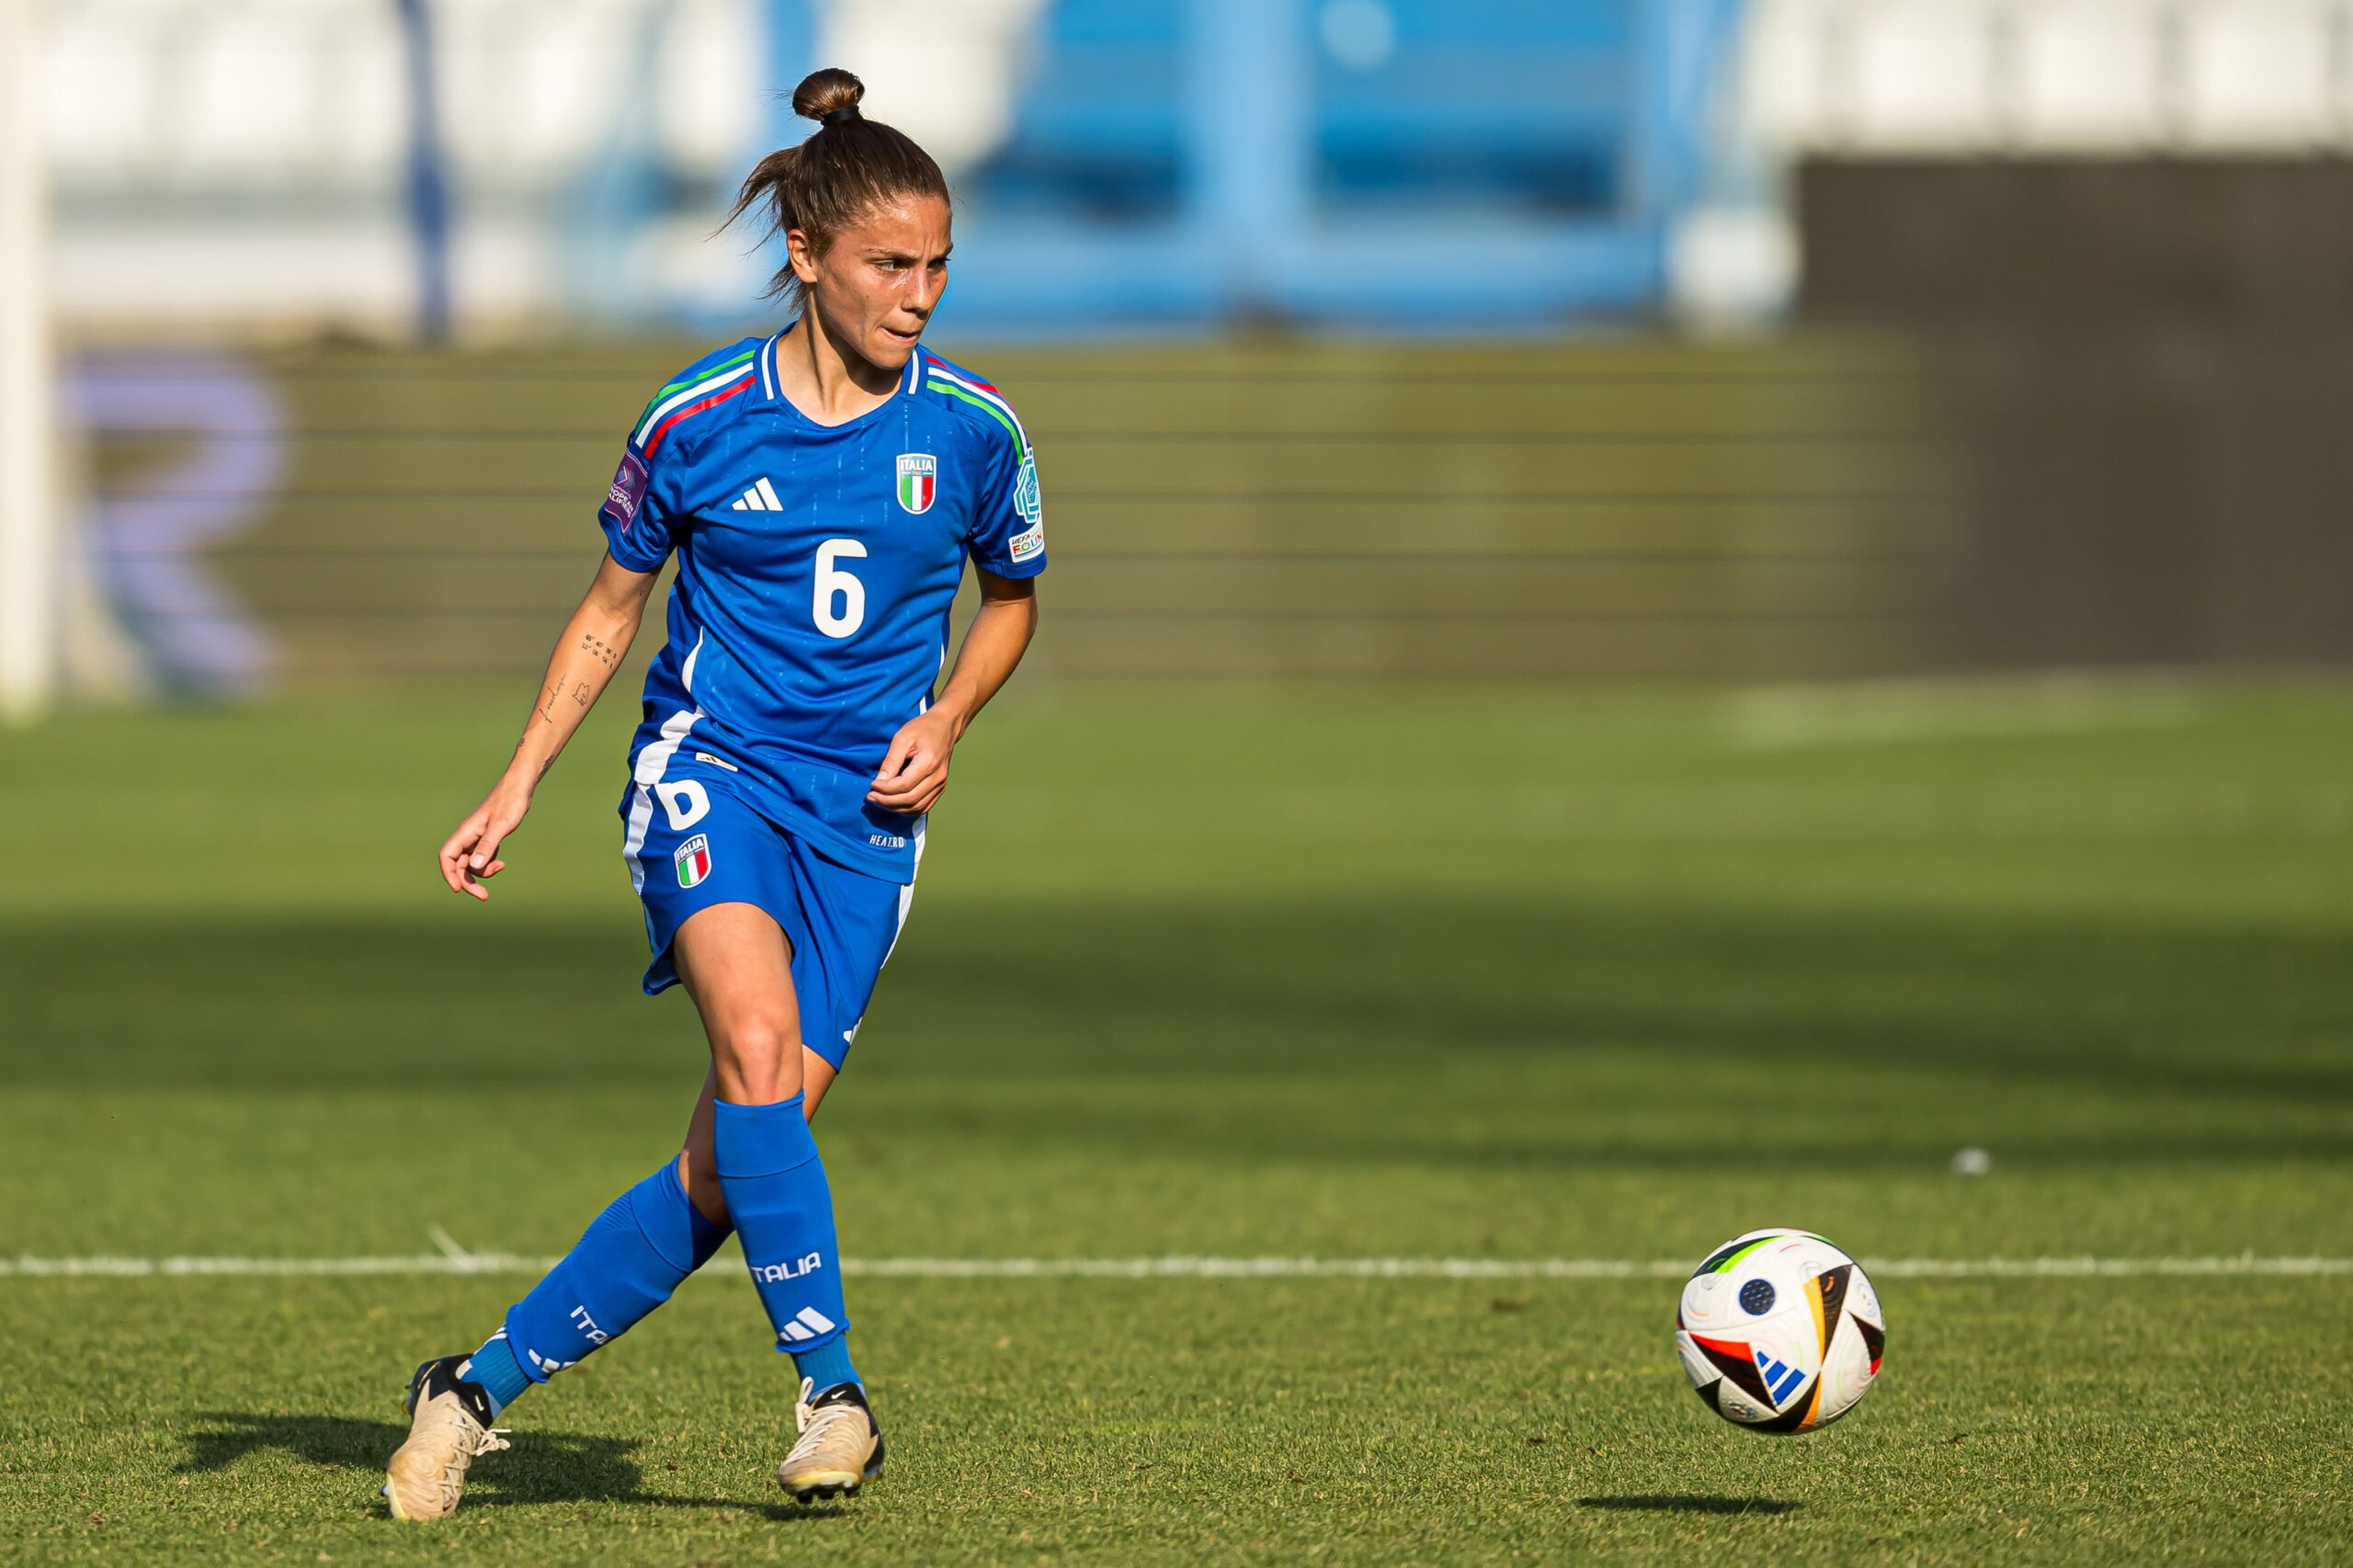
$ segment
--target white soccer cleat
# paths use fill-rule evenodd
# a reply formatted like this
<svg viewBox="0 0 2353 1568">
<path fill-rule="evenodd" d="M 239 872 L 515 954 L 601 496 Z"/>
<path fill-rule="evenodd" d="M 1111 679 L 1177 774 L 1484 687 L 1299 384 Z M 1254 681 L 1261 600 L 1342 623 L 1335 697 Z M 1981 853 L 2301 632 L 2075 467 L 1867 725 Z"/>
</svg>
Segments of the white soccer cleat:
<svg viewBox="0 0 2353 1568">
<path fill-rule="evenodd" d="M 510 1448 L 494 1427 L 487 1396 L 477 1385 L 460 1381 L 457 1372 L 467 1358 L 448 1355 L 421 1364 L 412 1378 L 403 1403 L 413 1418 L 409 1437 L 391 1458 L 382 1492 L 393 1518 L 411 1521 L 448 1517 L 458 1506 L 470 1464 L 481 1454 Z"/>
<path fill-rule="evenodd" d="M 803 1504 L 841 1495 L 855 1496 L 862 1484 L 879 1478 L 884 1463 L 883 1440 L 859 1384 L 848 1381 L 815 1394 L 811 1380 L 803 1379 L 797 1411 L 799 1439 L 779 1470 L 779 1483 Z"/>
</svg>

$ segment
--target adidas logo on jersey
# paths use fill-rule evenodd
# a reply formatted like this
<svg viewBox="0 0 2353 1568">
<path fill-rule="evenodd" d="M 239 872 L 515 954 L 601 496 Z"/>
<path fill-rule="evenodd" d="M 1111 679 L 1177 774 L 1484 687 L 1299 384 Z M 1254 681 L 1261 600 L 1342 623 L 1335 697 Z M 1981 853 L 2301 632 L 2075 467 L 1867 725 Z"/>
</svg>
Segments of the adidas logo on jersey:
<svg viewBox="0 0 2353 1568">
<path fill-rule="evenodd" d="M 764 475 L 732 504 L 732 509 L 741 511 L 760 511 L 779 512 L 784 509 L 768 479 Z"/>
</svg>

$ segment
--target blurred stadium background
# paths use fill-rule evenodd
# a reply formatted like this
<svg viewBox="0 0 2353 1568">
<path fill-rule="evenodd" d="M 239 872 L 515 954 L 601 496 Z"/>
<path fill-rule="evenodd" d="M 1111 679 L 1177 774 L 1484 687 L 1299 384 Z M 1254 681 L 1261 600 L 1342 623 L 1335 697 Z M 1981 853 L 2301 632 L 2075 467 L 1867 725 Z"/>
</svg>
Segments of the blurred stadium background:
<svg viewBox="0 0 2353 1568">
<path fill-rule="evenodd" d="M 2353 389 L 2347 162 L 2353 137 L 2353 9 L 2324 0 L 91 0 L 21 6 L 10 211 L 49 236 L 11 242 L 9 476 L 9 700 L 22 709 L 60 691 L 222 692 L 526 668 L 576 581 L 591 483 L 638 396 L 695 344 L 751 326 L 769 259 L 710 228 L 749 159 L 796 130 L 770 94 L 820 59 L 864 70 L 874 108 L 942 152 L 961 190 L 958 279 L 938 333 L 1015 386 L 1049 456 L 1057 515 L 1056 632 L 1036 654 L 1051 675 L 1795 678 L 2063 665 L 2312 665 L 2353 652 L 2337 587 L 2353 562 L 2334 506 L 2347 476 L 2331 412 Z M 45 299 L 60 394 L 47 400 L 35 319 Z"/>
<path fill-rule="evenodd" d="M 259 1544 L 381 1554 L 362 1517 L 400 1370 L 472 1332 L 674 1131 L 702 1049 L 685 1008 L 631 999 L 642 947 L 612 854 L 627 695 L 595 714 L 486 914 L 438 892 L 426 856 L 502 759 L 547 646 L 597 558 L 593 509 L 645 393 L 703 346 L 759 326 L 770 257 L 711 229 L 756 154 L 802 131 L 772 94 L 836 62 L 948 165 L 960 195 L 954 279 L 931 336 L 1007 390 L 1039 444 L 1053 557 L 1031 660 L 961 756 L 907 942 L 824 1131 L 852 1256 L 871 1259 L 1254 1256 L 1633 1261 L 1545 1280 L 895 1279 L 858 1285 L 909 1483 L 828 1541 L 847 1561 L 1079 1556 L 1436 1561 L 1619 1552 L 2114 1562 L 2142 1551 L 2325 1562 L 2347 1538 L 2346 1365 L 2312 1343 L 2353 1267 L 2353 704 L 2336 676 L 2353 652 L 2353 0 L 0 0 L 0 806 L 20 835 L 0 900 L 0 1356 L 42 1376 L 0 1409 L 0 1515 L 35 1556 L 211 1562 Z M 618 1557 L 609 1515 L 681 1561 L 766 1552 L 731 1522 L 773 1430 L 737 1288 L 710 1286 L 552 1393 L 483 1493 L 488 1506 L 436 1562 Z M 1665 1342 L 1671 1261 L 1766 1222 L 1816 1225 L 1890 1272 L 1891 1385 L 1830 1443 L 1739 1446 L 1688 1404 Z M 128 1278 L 180 1257 L 391 1260 L 355 1278 Z M 406 1163 L 423 1127 L 452 1163 L 426 1247 Z"/>
</svg>

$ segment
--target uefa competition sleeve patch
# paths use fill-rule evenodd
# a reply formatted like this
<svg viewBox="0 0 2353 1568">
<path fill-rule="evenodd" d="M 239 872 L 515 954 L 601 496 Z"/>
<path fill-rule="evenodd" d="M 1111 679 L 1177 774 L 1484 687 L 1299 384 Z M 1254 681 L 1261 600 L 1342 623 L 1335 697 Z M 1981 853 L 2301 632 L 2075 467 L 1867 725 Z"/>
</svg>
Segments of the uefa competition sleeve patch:
<svg viewBox="0 0 2353 1568">
<path fill-rule="evenodd" d="M 1044 546 L 1041 498 L 1034 455 L 1025 452 L 1018 473 L 1013 499 L 1017 514 L 1030 526 L 1008 540 L 1008 558 L 1017 564 L 1042 552 Z"/>
<path fill-rule="evenodd" d="M 1033 454 L 1025 452 L 1017 481 L 1014 501 L 1017 511 L 1024 521 L 1035 526 L 1041 522 L 1042 507 L 1039 480 Z"/>
<path fill-rule="evenodd" d="M 625 533 L 631 527 L 645 495 L 649 482 L 649 472 L 645 463 L 633 452 L 625 451 L 612 482 L 604 511 L 614 518 Z"/>
</svg>

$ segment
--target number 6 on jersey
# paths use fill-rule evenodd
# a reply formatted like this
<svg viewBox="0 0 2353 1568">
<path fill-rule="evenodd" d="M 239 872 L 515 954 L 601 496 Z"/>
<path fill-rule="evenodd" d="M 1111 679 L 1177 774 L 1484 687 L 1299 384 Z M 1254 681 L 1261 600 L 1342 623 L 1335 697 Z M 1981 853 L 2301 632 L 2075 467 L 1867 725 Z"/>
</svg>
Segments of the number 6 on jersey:
<svg viewBox="0 0 2353 1568">
<path fill-rule="evenodd" d="M 863 558 L 869 553 L 863 544 L 854 540 L 835 539 L 823 541 L 816 550 L 812 616 L 819 631 L 835 640 L 847 639 L 858 631 L 864 618 L 865 594 L 863 583 L 850 573 L 835 569 L 835 562 L 842 557 Z M 838 595 L 842 601 L 841 614 L 834 613 L 834 600 Z"/>
</svg>

